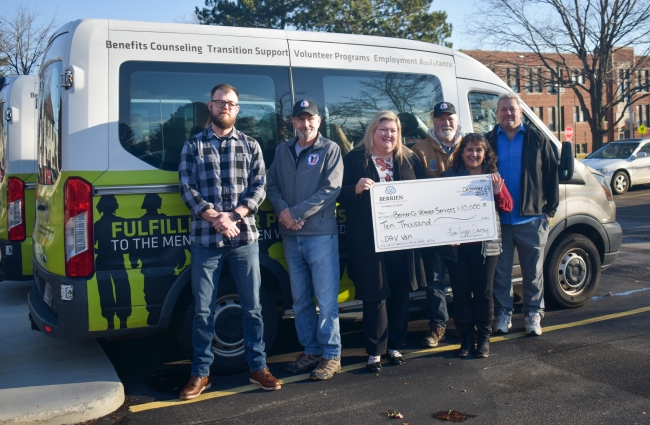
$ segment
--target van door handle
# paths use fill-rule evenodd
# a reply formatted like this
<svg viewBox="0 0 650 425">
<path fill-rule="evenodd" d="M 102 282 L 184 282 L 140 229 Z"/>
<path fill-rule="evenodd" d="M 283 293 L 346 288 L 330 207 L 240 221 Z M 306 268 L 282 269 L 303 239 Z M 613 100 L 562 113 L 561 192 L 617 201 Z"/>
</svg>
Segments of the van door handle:
<svg viewBox="0 0 650 425">
<path fill-rule="evenodd" d="M 38 204 L 37 206 L 37 210 L 40 211 L 46 211 L 48 209 L 46 204 Z"/>
</svg>

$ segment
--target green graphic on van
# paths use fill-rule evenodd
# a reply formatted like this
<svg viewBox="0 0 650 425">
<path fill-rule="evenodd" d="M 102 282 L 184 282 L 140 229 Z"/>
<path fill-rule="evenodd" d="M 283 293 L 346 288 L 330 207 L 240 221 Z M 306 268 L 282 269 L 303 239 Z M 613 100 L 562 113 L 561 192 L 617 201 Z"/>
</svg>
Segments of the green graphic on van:
<svg viewBox="0 0 650 425">
<path fill-rule="evenodd" d="M 120 196 L 108 195 L 98 197 L 95 207 L 97 212 L 94 228 L 96 274 L 88 283 L 89 331 L 132 328 L 158 324 L 162 304 L 173 283 L 182 270 L 189 265 L 190 219 L 184 206 L 178 202 L 178 195 L 170 194 L 124 195 Z M 133 214 L 141 213 L 140 217 L 129 217 L 128 213 Z M 159 211 L 169 211 L 169 215 Z"/>
</svg>

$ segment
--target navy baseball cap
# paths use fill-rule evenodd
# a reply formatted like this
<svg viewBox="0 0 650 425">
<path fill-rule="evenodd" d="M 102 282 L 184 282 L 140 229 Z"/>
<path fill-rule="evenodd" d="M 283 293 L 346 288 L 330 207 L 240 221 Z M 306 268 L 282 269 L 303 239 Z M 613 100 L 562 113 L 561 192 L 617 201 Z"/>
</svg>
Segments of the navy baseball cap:
<svg viewBox="0 0 650 425">
<path fill-rule="evenodd" d="M 448 102 L 440 102 L 434 106 L 433 114 L 434 118 L 437 117 L 443 113 L 457 114 L 454 105 Z"/>
<path fill-rule="evenodd" d="M 293 111 L 292 116 L 297 118 L 302 112 L 308 113 L 313 116 L 315 115 L 319 115 L 318 108 L 316 104 L 313 100 L 307 99 L 303 99 L 296 102 L 293 107 Z"/>
</svg>

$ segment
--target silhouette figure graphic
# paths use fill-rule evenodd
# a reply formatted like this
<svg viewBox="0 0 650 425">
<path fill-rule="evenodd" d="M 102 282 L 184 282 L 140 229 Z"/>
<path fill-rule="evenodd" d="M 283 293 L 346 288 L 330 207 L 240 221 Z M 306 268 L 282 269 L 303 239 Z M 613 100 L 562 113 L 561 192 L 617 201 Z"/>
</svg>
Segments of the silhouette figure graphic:
<svg viewBox="0 0 650 425">
<path fill-rule="evenodd" d="M 164 246 L 163 242 L 162 223 L 167 216 L 157 211 L 162 208 L 162 198 L 157 194 L 146 194 L 142 206 L 146 212 L 140 219 L 142 227 L 148 229 L 151 238 L 148 243 L 142 242 L 139 249 L 130 251 L 129 258 L 133 269 L 138 268 L 138 261 L 141 261 L 141 272 L 144 277 L 144 293 L 147 310 L 149 314 L 147 320 L 147 325 L 156 325 L 159 321 L 161 308 L 167 294 L 176 278 L 177 270 L 183 267 L 186 259 L 184 248 L 180 246 Z M 152 240 L 154 236 L 158 236 L 156 245 Z M 158 226 L 149 226 L 154 220 Z M 152 233 L 150 229 L 159 229 Z"/>
<path fill-rule="evenodd" d="M 107 330 L 114 329 L 114 315 L 118 316 L 121 330 L 127 328 L 127 318 L 132 314 L 131 294 L 130 285 L 124 263 L 123 252 L 115 249 L 112 243 L 112 222 L 124 222 L 124 219 L 115 215 L 119 205 L 114 195 L 101 196 L 95 209 L 103 216 L 95 223 L 94 227 L 96 246 L 96 273 L 102 316 L 106 318 L 108 323 Z"/>
</svg>

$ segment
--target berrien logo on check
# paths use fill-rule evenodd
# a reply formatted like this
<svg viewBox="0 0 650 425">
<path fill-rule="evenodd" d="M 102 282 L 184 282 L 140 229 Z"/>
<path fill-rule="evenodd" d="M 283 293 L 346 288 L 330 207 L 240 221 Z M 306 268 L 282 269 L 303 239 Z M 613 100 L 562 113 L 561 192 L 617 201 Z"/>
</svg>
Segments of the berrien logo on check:
<svg viewBox="0 0 650 425">
<path fill-rule="evenodd" d="M 385 190 L 385 193 L 390 196 L 381 196 L 379 197 L 379 201 L 388 201 L 403 200 L 403 196 L 401 195 L 391 196 L 395 194 L 397 190 L 394 186 L 387 186 Z"/>
</svg>

